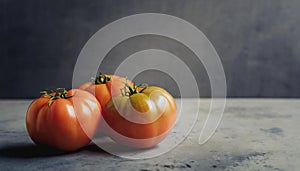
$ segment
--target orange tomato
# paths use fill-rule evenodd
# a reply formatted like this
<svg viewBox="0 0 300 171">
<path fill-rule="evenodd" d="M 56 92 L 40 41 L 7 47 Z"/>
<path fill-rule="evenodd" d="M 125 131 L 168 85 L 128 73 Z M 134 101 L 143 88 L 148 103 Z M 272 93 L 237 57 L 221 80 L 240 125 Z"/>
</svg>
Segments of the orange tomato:
<svg viewBox="0 0 300 171">
<path fill-rule="evenodd" d="M 85 91 L 77 89 L 70 90 L 68 91 L 64 89 L 57 89 L 56 92 L 49 93 L 45 92 L 45 94 L 33 101 L 28 108 L 26 115 L 26 125 L 29 135 L 34 142 L 40 144 L 44 144 L 56 147 L 56 148 L 67 151 L 74 151 L 86 145 L 90 142 L 90 138 L 94 135 L 101 116 L 101 106 L 95 97 L 91 94 Z"/>
<path fill-rule="evenodd" d="M 124 78 L 114 75 L 108 75 L 100 73 L 101 74 L 94 79 L 96 80 L 92 82 L 88 82 L 84 83 L 77 88 L 84 90 L 85 90 L 93 94 L 98 100 L 101 106 L 103 107 L 111 98 L 113 96 L 120 94 L 120 89 L 124 87 L 124 82 L 128 81 Z M 131 84 L 132 84 L 130 81 L 128 82 Z"/>
<path fill-rule="evenodd" d="M 103 113 L 102 115 L 105 121 L 109 136 L 117 142 L 124 145 L 140 148 L 147 148 L 155 146 L 165 138 L 174 126 L 176 119 L 177 108 L 173 97 L 165 90 L 159 87 L 152 86 L 141 88 L 137 86 L 131 87 L 130 85 L 126 85 L 128 89 L 121 95 L 113 97 L 103 108 Z"/>
</svg>

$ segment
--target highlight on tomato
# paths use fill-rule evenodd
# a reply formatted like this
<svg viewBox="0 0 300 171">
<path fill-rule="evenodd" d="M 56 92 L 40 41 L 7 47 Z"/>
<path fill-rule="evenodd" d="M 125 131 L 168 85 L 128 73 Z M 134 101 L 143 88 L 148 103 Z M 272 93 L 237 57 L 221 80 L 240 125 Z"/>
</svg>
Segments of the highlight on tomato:
<svg viewBox="0 0 300 171">
<path fill-rule="evenodd" d="M 119 144 L 139 148 L 147 148 L 155 146 L 165 138 L 175 125 L 177 110 L 175 101 L 171 94 L 162 88 L 154 86 L 147 86 L 145 83 L 137 86 L 125 83 L 125 88 L 123 85 L 122 94 L 115 96 L 104 106 L 102 115 L 105 123 L 108 135 Z"/>
<path fill-rule="evenodd" d="M 77 88 L 84 90 L 85 90 L 93 94 L 98 100 L 101 106 L 103 107 L 111 98 L 113 96 L 120 94 L 120 89 L 124 87 L 124 84 L 122 84 L 128 80 L 125 78 L 114 75 L 104 74 L 100 72 L 100 74 L 95 78 L 93 78 L 93 81 L 84 83 Z M 131 81 L 128 81 L 129 84 L 132 84 Z"/>
<path fill-rule="evenodd" d="M 91 94 L 85 91 L 77 89 L 72 89 L 68 91 L 63 88 L 59 88 L 54 91 L 53 90 L 41 92 L 43 95 L 33 101 L 28 108 L 26 115 L 26 127 L 30 137 L 36 144 L 44 144 L 55 147 L 62 150 L 69 151 L 74 151 L 86 145 L 90 142 L 90 138 L 93 137 L 100 119 L 102 109 L 97 99 Z"/>
</svg>

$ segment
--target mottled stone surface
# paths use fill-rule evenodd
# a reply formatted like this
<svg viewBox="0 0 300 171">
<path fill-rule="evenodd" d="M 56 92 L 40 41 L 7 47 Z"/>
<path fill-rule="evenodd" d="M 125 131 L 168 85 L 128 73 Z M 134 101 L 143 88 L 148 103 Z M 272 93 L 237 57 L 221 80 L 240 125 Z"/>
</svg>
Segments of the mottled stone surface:
<svg viewBox="0 0 300 171">
<path fill-rule="evenodd" d="M 201 146 L 197 143 L 200 130 L 196 125 L 190 135 L 178 147 L 163 155 L 155 158 L 142 160 L 130 160 L 117 157 L 109 154 L 98 148 L 92 144 L 76 152 L 70 153 L 66 153 L 44 147 L 39 147 L 32 143 L 27 134 L 24 121 L 25 113 L 30 101 L 20 100 L 0 100 L 0 166 L 1 170 L 98 170 L 195 170 L 272 170 L 276 171 L 289 170 L 298 170 L 300 153 L 299 122 L 300 122 L 299 107 L 300 100 L 296 99 L 228 99 L 223 118 L 216 132 L 210 140 Z M 204 99 L 200 108 L 200 112 L 205 111 L 209 103 L 209 99 Z M 191 107 L 195 104 L 197 100 L 189 99 L 185 99 L 190 102 Z"/>
</svg>

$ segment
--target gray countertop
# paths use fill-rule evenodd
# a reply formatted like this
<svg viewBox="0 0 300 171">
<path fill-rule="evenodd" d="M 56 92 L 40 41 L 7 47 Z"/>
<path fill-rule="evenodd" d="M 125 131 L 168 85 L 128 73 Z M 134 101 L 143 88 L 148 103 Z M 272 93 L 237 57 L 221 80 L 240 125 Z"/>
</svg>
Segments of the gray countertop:
<svg viewBox="0 0 300 171">
<path fill-rule="evenodd" d="M 299 160 L 300 158 L 300 99 L 227 99 L 225 111 L 221 122 L 215 134 L 205 143 L 201 145 L 198 144 L 199 128 L 195 127 L 187 138 L 182 143 L 172 150 L 158 157 L 141 160 L 133 160 L 121 158 L 110 154 L 102 150 L 92 143 L 78 151 L 71 153 L 66 153 L 56 150 L 38 146 L 33 143 L 27 134 L 25 126 L 25 113 L 31 100 L 0 100 L 0 170 L 71 170 L 184 170 L 273 170 L 277 171 L 288 170 L 299 170 L 300 164 Z M 201 99 L 202 103 L 200 107 L 204 112 L 210 101 L 209 99 Z M 183 99 L 189 102 L 189 107 L 193 107 L 197 99 Z"/>
</svg>

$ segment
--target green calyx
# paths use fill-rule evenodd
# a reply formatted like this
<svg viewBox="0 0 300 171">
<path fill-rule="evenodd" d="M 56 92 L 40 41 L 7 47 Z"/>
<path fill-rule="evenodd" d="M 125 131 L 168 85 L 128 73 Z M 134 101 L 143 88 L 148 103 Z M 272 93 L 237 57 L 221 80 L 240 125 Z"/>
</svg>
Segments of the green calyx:
<svg viewBox="0 0 300 171">
<path fill-rule="evenodd" d="M 148 84 L 144 83 L 140 84 L 136 86 L 134 83 L 132 87 L 131 85 L 127 83 L 127 79 L 125 83 L 124 81 L 124 87 L 120 89 L 122 96 L 130 96 L 134 94 L 141 93 L 148 87 Z M 141 89 L 141 90 L 138 89 L 142 88 Z"/>
<path fill-rule="evenodd" d="M 91 81 L 95 84 L 104 84 L 112 80 L 112 77 L 105 74 L 102 74 L 100 71 L 100 73 L 96 78 L 92 78 L 93 81 Z"/>
<path fill-rule="evenodd" d="M 50 98 L 48 102 L 48 106 L 50 106 L 53 100 L 60 99 L 58 98 L 67 99 L 72 97 L 75 95 L 67 95 L 68 91 L 64 88 L 56 88 L 56 90 L 55 91 L 51 89 L 46 89 L 40 92 L 40 93 L 45 95 L 49 97 Z"/>
</svg>

